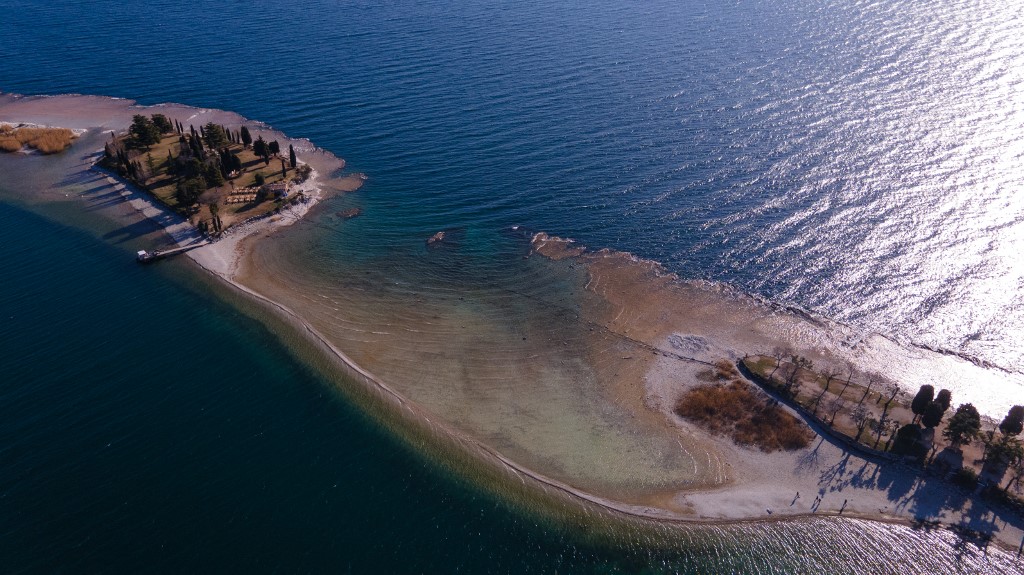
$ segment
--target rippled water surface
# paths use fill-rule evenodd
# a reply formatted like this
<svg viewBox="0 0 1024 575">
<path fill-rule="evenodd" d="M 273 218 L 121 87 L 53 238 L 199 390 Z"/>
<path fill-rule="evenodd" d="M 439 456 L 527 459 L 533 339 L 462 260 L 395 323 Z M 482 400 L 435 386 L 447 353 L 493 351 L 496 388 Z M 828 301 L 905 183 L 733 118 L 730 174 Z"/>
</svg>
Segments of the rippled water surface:
<svg viewBox="0 0 1024 575">
<path fill-rule="evenodd" d="M 74 2 L 7 2 L 0 89 L 25 93 L 85 92 L 125 96 L 149 103 L 171 100 L 235 110 L 328 147 L 373 177 L 370 201 L 395 213 L 381 233 L 423 233 L 458 224 L 482 228 L 521 223 L 654 258 L 685 276 L 723 280 L 881 333 L 974 356 L 1021 372 L 1022 278 L 1021 185 L 1024 117 L 1022 8 L 1018 3 L 931 2 L 749 2 L 720 6 L 685 2 L 499 5 L 488 3 L 366 5 L 310 2 L 295 10 L 264 4 L 217 11 L 219 31 L 193 6 L 151 3 L 146 11 L 126 11 L 117 3 L 98 2 L 84 15 Z M 131 53 L 127 71 L 109 64 Z"/>
<path fill-rule="evenodd" d="M 371 177 L 361 192 L 336 202 L 365 209 L 343 232 L 328 222 L 307 234 L 312 261 L 338 275 L 387 262 L 408 285 L 366 286 L 346 277 L 338 285 L 408 295 L 420 279 L 431 289 L 429 306 L 394 317 L 396 326 L 441 309 L 495 316 L 494 308 L 446 307 L 442 292 L 470 287 L 492 306 L 494 286 L 524 285 L 548 272 L 524 263 L 502 273 L 475 261 L 509 249 L 502 230 L 516 223 L 655 259 L 682 276 L 727 282 L 759 296 L 795 304 L 863 331 L 960 353 L 1015 377 L 1024 374 L 1024 258 L 1024 168 L 1024 11 L 1019 4 L 959 2 L 741 2 L 725 5 L 678 2 L 573 5 L 472 3 L 301 4 L 147 3 L 145 10 L 127 10 L 122 2 L 8 2 L 0 6 L 0 90 L 24 93 L 91 93 L 230 109 L 331 150 Z M 385 567 L 418 555 L 410 571 L 456 566 L 488 571 L 474 554 L 523 570 L 581 565 L 580 570 L 731 567 L 756 572 L 883 570 L 897 544 L 919 571 L 976 570 L 987 564 L 944 535 L 858 522 L 809 522 L 778 530 L 761 526 L 712 533 L 712 542 L 662 554 L 635 540 L 610 551 L 552 531 L 419 469 L 426 491 L 394 503 L 364 530 L 379 540 L 412 541 L 380 552 Z M 95 426 L 124 433 L 127 413 L 160 400 L 179 378 L 138 374 L 153 379 L 142 398 L 113 413 L 84 411 L 81 421 L 25 410 L 4 433 L 7 480 L 3 523 L 14 526 L 5 555 L 25 548 L 25 567 L 48 571 L 40 541 L 49 536 L 69 559 L 101 516 L 112 516 L 88 569 L 130 544 L 115 534 L 138 529 L 153 501 L 130 497 L 140 511 L 113 511 L 118 492 L 142 492 L 137 474 L 94 493 L 66 478 L 85 469 L 99 476 L 126 461 L 89 458 L 70 441 Z M 187 503 L 177 524 L 144 532 L 150 543 L 169 533 L 169 546 L 183 554 L 185 523 L 207 523 L 211 533 L 251 518 L 239 541 L 250 537 L 265 554 L 248 564 L 271 569 L 283 555 L 313 557 L 294 566 L 319 571 L 354 557 L 355 570 L 366 571 L 370 557 L 328 536 L 357 537 L 341 519 L 348 508 L 325 496 L 326 511 L 307 523 L 300 510 L 315 508 L 322 494 L 283 470 L 272 496 L 263 496 L 252 478 L 266 472 L 247 459 L 213 471 L 190 468 L 176 496 Z M 92 276 L 102 294 L 123 277 L 92 267 L 50 269 L 45 262 L 63 252 L 34 252 L 43 247 L 10 251 L 5 269 L 36 270 L 16 282 L 4 281 L 8 302 L 34 302 L 30 294 Z M 97 321 L 82 308 L 55 308 L 40 299 L 37 321 L 51 312 L 82 332 L 57 339 L 39 321 L 5 322 L 4 339 L 61 355 Z M 282 425 L 283 445 L 310 441 L 308 457 L 339 462 L 322 476 L 325 485 L 351 466 L 370 465 L 332 431 L 305 436 L 302 416 Z M 46 357 L 19 351 L 9 361 L 31 385 L 4 389 L 37 405 L 67 387 L 69 376 L 45 371 Z M 361 517 L 410 490 L 401 478 L 418 463 L 404 456 L 348 489 L 371 495 Z M 69 423 L 50 444 L 49 468 L 25 461 L 17 430 L 38 429 L 48 416 Z M 9 246 L 26 237 L 65 237 L 23 211 L 4 209 Z M 538 322 L 554 339 L 564 325 L 525 304 L 507 313 L 507 331 Z M 397 531 L 390 519 L 427 499 L 471 501 L 451 512 L 434 506 L 408 520 L 414 532 Z M 458 258 L 424 252 L 423 239 L 442 229 L 456 230 L 462 249 Z M 39 503 L 61 489 L 75 495 L 73 528 L 43 518 L 61 514 Z M 219 358 L 254 345 L 240 340 L 218 354 L 186 349 L 202 374 L 218 374 Z M 90 351 L 100 365 L 121 365 L 125 337 L 111 329 L 104 345 Z M 270 543 L 256 526 L 282 526 L 316 543 Z M 212 437 L 226 424 L 237 396 L 223 395 L 209 424 Z M 129 459 L 152 476 L 172 473 L 152 463 L 144 438 Z M 277 351 L 265 370 L 295 378 L 298 368 Z M 217 505 L 245 474 L 245 504 Z M 329 429 L 345 409 L 332 403 L 313 419 Z M 372 453 L 394 446 L 355 423 Z M 181 316 L 179 305 L 160 299 L 159 322 Z M 318 385 L 287 392 L 318 406 Z M 109 377 L 109 368 L 74 376 L 90 386 Z M 259 414 L 278 401 L 280 391 L 251 400 Z M 102 242 L 74 237 L 80 251 L 102 250 Z M 547 297 L 557 300 L 575 286 L 559 284 Z M 506 357 L 531 357 L 530 341 Z M 798 560 L 790 550 L 794 541 L 808 542 Z M 80 508 L 90 496 L 105 503 Z M 390 362 L 398 374 L 413 367 Z M 283 498 L 300 511 L 273 504 Z"/>
</svg>

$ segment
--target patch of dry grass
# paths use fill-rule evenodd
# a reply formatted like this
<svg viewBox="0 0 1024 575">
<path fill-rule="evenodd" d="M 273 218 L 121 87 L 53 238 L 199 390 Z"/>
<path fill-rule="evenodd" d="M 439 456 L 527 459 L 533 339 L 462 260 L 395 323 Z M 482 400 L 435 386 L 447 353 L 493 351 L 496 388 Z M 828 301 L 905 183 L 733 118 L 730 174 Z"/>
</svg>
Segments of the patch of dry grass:
<svg viewBox="0 0 1024 575">
<path fill-rule="evenodd" d="M 63 128 L 41 128 L 23 127 L 17 128 L 7 125 L 0 125 L 0 151 L 9 152 L 16 152 L 27 146 L 44 154 L 51 154 L 58 153 L 70 147 L 75 135 L 71 130 Z"/>
<path fill-rule="evenodd" d="M 717 434 L 728 435 L 738 444 L 755 446 L 765 452 L 800 449 L 807 446 L 814 436 L 808 427 L 769 398 L 758 393 L 743 381 L 732 381 L 728 383 L 705 385 L 692 389 L 679 400 L 675 410 L 677 414 Z M 723 366 L 716 366 L 718 373 L 723 374 Z"/>
</svg>

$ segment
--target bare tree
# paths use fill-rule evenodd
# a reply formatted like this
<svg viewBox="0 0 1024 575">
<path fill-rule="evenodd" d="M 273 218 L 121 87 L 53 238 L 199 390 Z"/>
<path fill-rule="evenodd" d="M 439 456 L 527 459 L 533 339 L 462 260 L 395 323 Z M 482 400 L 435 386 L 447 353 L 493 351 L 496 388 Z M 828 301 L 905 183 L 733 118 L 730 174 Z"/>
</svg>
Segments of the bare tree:
<svg viewBox="0 0 1024 575">
<path fill-rule="evenodd" d="M 854 374 L 854 369 L 852 366 L 848 366 L 848 377 L 842 389 L 837 396 L 842 397 L 847 389 L 852 383 L 852 377 Z"/>
<path fill-rule="evenodd" d="M 1024 458 L 1018 458 L 1013 461 L 1011 468 L 1013 471 L 1012 477 L 1005 487 L 1005 491 L 1009 491 L 1012 485 L 1016 483 L 1019 492 L 1021 479 L 1024 474 Z"/>
<path fill-rule="evenodd" d="M 867 426 L 869 421 L 870 412 L 864 405 L 859 404 L 851 411 L 851 416 L 857 428 L 857 434 L 854 440 L 859 441 L 860 437 Z"/>
<path fill-rule="evenodd" d="M 888 410 L 891 404 L 896 398 L 900 394 L 901 390 L 900 386 L 894 382 L 887 382 L 885 389 L 888 394 L 888 399 L 886 400 L 885 409 Z M 880 393 L 878 402 L 880 402 L 883 396 Z"/>
<path fill-rule="evenodd" d="M 865 390 L 863 394 L 858 403 L 858 405 L 862 405 L 869 395 L 874 385 L 883 379 L 876 374 L 868 374 L 867 382 Z"/>
<path fill-rule="evenodd" d="M 876 433 L 876 437 L 873 448 L 877 449 L 882 435 L 888 430 L 890 423 L 887 413 L 884 411 L 880 419 L 873 422 L 871 426 L 873 431 Z"/>
<path fill-rule="evenodd" d="M 821 374 L 825 377 L 825 386 L 822 393 L 828 392 L 831 382 L 839 376 L 842 372 L 838 369 L 834 367 L 830 367 Z"/>
<path fill-rule="evenodd" d="M 846 402 L 842 397 L 835 397 L 828 402 L 826 406 L 827 410 L 832 414 L 829 421 L 829 425 L 832 426 L 834 425 L 834 421 L 839 411 L 845 406 Z"/>
<path fill-rule="evenodd" d="M 876 448 L 883 432 L 885 430 L 884 425 L 894 423 L 887 415 L 893 401 L 900 392 L 900 388 L 897 383 L 889 382 L 887 384 L 886 390 L 890 395 L 883 408 L 883 411 L 879 419 L 879 426 L 875 444 Z M 892 438 L 891 436 L 886 445 L 886 449 L 888 449 L 888 445 Z M 880 399 L 882 397 L 880 393 Z"/>
<path fill-rule="evenodd" d="M 823 389 L 815 399 L 814 404 L 814 413 L 817 414 L 820 402 L 829 390 L 832 381 L 843 373 L 835 367 L 828 367 L 822 374 L 825 379 L 825 384 Z"/>
<path fill-rule="evenodd" d="M 895 438 L 897 433 L 901 426 L 897 420 L 893 419 L 888 421 L 888 430 L 889 436 L 885 445 L 884 450 L 887 451 L 890 449 L 892 443 Z"/>
<path fill-rule="evenodd" d="M 791 354 L 791 352 L 788 348 L 776 346 L 772 350 L 771 355 L 776 361 L 776 365 L 775 367 L 769 376 L 769 381 L 773 377 L 776 371 L 781 367 L 781 363 L 783 359 Z"/>
</svg>

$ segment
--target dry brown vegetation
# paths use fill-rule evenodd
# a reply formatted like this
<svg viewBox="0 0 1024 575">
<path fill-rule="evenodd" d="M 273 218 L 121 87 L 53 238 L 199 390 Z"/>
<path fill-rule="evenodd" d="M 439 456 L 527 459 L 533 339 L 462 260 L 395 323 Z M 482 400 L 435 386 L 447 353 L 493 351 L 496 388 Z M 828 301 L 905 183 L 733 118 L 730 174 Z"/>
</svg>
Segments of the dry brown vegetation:
<svg viewBox="0 0 1024 575">
<path fill-rule="evenodd" d="M 75 136 L 71 130 L 63 128 L 55 128 L 13 127 L 9 125 L 0 125 L 0 151 L 9 152 L 16 152 L 27 146 L 44 154 L 52 154 L 60 152 L 68 148 L 71 144 Z"/>
<path fill-rule="evenodd" d="M 678 415 L 698 424 L 714 433 L 730 436 L 738 444 L 755 446 L 766 452 L 799 449 L 808 446 L 813 436 L 811 430 L 797 418 L 784 410 L 775 402 L 742 380 L 734 379 L 737 375 L 735 367 L 727 362 L 720 362 L 714 371 L 706 374 L 708 379 L 713 378 L 720 382 L 697 387 L 687 392 L 678 402 L 675 410 Z"/>
</svg>

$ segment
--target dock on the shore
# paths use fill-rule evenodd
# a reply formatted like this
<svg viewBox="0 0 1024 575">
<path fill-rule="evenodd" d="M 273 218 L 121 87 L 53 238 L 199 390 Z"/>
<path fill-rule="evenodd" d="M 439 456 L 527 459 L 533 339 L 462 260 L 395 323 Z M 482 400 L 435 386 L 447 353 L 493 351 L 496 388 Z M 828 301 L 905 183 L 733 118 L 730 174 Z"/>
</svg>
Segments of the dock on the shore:
<svg viewBox="0 0 1024 575">
<path fill-rule="evenodd" d="M 153 251 L 139 250 L 137 253 L 137 261 L 140 263 L 149 263 L 188 251 L 190 250 L 211 243 L 207 240 L 203 240 L 198 242 L 181 247 L 164 250 L 157 250 Z"/>
</svg>

